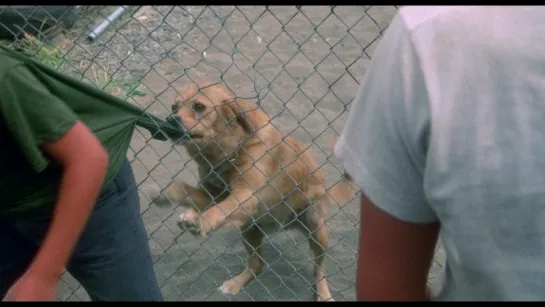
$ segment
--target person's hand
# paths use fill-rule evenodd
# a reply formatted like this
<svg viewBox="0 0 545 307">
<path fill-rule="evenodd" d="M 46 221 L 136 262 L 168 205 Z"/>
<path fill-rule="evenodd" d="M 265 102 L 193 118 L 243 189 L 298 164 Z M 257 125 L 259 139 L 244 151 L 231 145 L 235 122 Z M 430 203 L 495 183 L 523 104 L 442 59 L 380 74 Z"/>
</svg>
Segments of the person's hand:
<svg viewBox="0 0 545 307">
<path fill-rule="evenodd" d="M 16 282 L 8 291 L 6 295 L 3 299 L 3 301 L 55 301 L 56 289 L 57 282 L 56 279 L 28 272 L 16 281 Z"/>
</svg>

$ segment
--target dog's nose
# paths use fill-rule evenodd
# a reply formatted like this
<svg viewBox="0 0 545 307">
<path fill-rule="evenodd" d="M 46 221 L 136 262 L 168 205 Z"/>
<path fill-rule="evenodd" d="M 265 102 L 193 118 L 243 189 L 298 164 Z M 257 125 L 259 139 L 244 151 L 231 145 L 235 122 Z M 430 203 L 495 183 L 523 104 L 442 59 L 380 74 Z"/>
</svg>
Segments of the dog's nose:
<svg viewBox="0 0 545 307">
<path fill-rule="evenodd" d="M 181 117 L 179 115 L 175 114 L 171 114 L 166 118 L 166 122 L 177 127 L 181 126 Z"/>
</svg>

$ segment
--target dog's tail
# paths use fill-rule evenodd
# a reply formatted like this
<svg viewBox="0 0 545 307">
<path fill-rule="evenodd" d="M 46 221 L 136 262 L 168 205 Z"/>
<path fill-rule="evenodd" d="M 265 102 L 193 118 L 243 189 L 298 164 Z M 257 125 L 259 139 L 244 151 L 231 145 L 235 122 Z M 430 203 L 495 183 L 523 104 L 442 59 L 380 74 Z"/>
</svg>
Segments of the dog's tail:
<svg viewBox="0 0 545 307">
<path fill-rule="evenodd" d="M 327 193 L 330 200 L 329 202 L 331 205 L 342 206 L 345 202 L 350 201 L 355 198 L 359 190 L 356 184 L 351 175 L 346 172 L 346 169 L 342 175 L 342 178 L 333 185 L 326 190 Z M 336 138 L 332 138 L 329 145 L 333 149 L 337 140 Z"/>
</svg>

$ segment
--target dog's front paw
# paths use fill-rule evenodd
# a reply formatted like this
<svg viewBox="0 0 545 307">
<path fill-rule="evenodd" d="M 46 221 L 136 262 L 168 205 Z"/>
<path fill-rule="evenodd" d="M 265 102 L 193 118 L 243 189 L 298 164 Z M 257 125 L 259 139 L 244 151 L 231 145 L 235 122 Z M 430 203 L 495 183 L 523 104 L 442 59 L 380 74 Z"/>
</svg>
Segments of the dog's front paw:
<svg viewBox="0 0 545 307">
<path fill-rule="evenodd" d="M 225 295 L 233 295 L 233 296 L 239 293 L 242 287 L 239 282 L 236 281 L 238 280 L 232 279 L 224 282 L 223 283 L 218 289 L 219 292 Z"/>
<path fill-rule="evenodd" d="M 178 222 L 178 226 L 183 230 L 188 231 L 195 236 L 205 236 L 206 234 L 203 225 L 202 221 L 197 212 L 193 209 L 189 209 L 180 215 Z"/>
<path fill-rule="evenodd" d="M 322 302 L 335 302 L 335 300 L 331 296 L 326 298 L 322 298 L 321 296 L 318 296 L 317 301 Z"/>
</svg>

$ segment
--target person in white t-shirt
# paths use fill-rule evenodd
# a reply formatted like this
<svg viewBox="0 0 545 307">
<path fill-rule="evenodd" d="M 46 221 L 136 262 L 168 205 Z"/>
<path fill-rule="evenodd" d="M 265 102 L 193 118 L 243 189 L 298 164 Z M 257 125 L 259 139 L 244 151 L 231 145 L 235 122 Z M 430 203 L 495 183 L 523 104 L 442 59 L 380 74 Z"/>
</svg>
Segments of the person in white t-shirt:
<svg viewBox="0 0 545 307">
<path fill-rule="evenodd" d="M 377 47 L 360 89 L 352 103 L 348 119 L 334 151 L 362 189 L 361 224 L 357 278 L 357 300 L 419 300 L 458 301 L 462 300 L 537 301 L 545 300 L 545 6 L 420 6 L 401 8 Z M 439 233 L 446 255 L 446 263 L 439 277 L 434 280 L 428 297 L 426 293 L 426 282 Z"/>
</svg>

